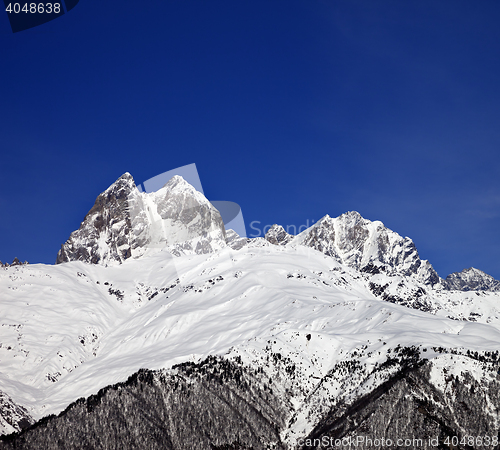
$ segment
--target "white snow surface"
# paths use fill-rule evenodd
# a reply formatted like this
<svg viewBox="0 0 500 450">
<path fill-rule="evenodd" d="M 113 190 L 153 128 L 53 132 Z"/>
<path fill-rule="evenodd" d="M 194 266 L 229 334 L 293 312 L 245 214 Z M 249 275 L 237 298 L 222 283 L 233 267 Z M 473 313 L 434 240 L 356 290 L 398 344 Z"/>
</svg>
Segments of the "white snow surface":
<svg viewBox="0 0 500 450">
<path fill-rule="evenodd" d="M 384 301 L 374 296 L 367 284 L 374 279 L 383 284 L 391 277 L 382 273 L 369 277 L 325 254 L 301 245 L 274 246 L 263 239 L 254 239 L 238 251 L 226 247 L 210 254 L 172 256 L 166 249 L 127 260 L 119 266 L 106 267 L 75 261 L 54 266 L 39 264 L 0 268 L 0 389 L 16 403 L 26 408 L 35 419 L 63 410 L 72 401 L 95 393 L 104 386 L 122 381 L 140 368 L 161 369 L 186 361 L 198 361 L 208 355 L 241 356 L 246 364 L 265 364 L 270 355 L 278 353 L 297 364 L 297 378 L 288 380 L 278 365 L 267 364 L 266 370 L 289 387 L 296 418 L 284 438 L 289 440 L 311 429 L 314 419 L 308 405 L 316 394 L 323 399 L 357 394 L 380 382 L 372 376 L 364 378 L 361 384 L 339 379 L 320 385 L 320 381 L 337 363 L 352 358 L 355 351 L 366 370 L 387 358 L 387 349 L 415 345 L 428 350 L 427 357 L 442 357 L 432 352 L 432 347 L 461 348 L 476 351 L 496 351 L 500 341 L 500 293 L 428 290 L 427 299 L 433 305 L 432 314 Z M 440 375 L 436 372 L 434 378 L 439 385 Z M 352 248 L 344 253 L 354 255 Z M 369 242 L 364 251 L 369 254 Z"/>
</svg>

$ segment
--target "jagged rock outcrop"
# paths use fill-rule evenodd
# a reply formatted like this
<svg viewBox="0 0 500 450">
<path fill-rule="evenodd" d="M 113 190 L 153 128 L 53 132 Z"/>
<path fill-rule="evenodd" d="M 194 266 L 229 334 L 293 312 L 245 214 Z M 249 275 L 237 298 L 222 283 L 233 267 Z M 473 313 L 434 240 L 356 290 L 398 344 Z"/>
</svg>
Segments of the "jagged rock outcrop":
<svg viewBox="0 0 500 450">
<path fill-rule="evenodd" d="M 250 242 L 249 238 L 239 236 L 234 230 L 230 229 L 226 231 L 226 244 L 231 248 L 234 250 L 239 250 L 245 246 Z"/>
<path fill-rule="evenodd" d="M 57 255 L 56 264 L 77 260 L 95 264 L 105 264 L 111 261 L 121 262 L 131 256 L 132 236 L 131 237 L 132 226 L 129 211 L 129 199 L 136 188 L 133 178 L 129 173 L 125 173 L 112 185 L 97 197 L 94 205 L 85 217 L 78 230 L 72 232 L 69 238 L 61 247 Z"/>
<path fill-rule="evenodd" d="M 470 267 L 472 268 L 465 269 L 460 272 L 453 273 L 447 276 L 445 282 L 445 287 L 450 290 L 471 291 L 478 291 L 482 290 L 496 292 L 500 291 L 500 282 L 484 272 L 480 270 Z"/>
<path fill-rule="evenodd" d="M 286 245 L 292 240 L 294 236 L 286 232 L 282 226 L 274 224 L 268 231 L 264 238 L 272 244 L 279 245 Z"/>
<path fill-rule="evenodd" d="M 403 238 L 398 234 L 385 227 L 382 222 L 365 220 L 359 213 L 352 211 L 333 219 L 328 214 L 311 227 L 294 237 L 286 233 L 282 227 L 274 225 L 265 236 L 269 242 L 282 245 L 305 245 L 334 258 L 339 262 L 362 272 L 378 273 L 383 272 L 389 275 L 395 275 L 410 276 L 427 285 L 439 284 L 441 280 L 428 261 L 420 259 L 415 245 L 411 239 L 407 237 Z"/>
<path fill-rule="evenodd" d="M 94 205 L 86 216 L 79 229 L 73 232 L 67 242 L 62 245 L 57 257 L 56 264 L 76 260 L 105 265 L 122 262 L 128 258 L 140 256 L 150 249 L 165 249 L 176 255 L 188 253 L 208 253 L 225 246 L 225 232 L 224 225 L 219 213 L 204 196 L 190 185 L 180 176 L 175 176 L 159 191 L 151 193 L 143 193 L 139 192 L 131 175 L 127 172 L 105 191 L 98 196 Z"/>
<path fill-rule="evenodd" d="M 0 260 L 0 267 L 9 267 L 14 266 L 25 265 L 29 264 L 27 261 L 23 262 L 21 262 L 16 256 L 11 264 L 7 263 L 2 263 Z"/>
<path fill-rule="evenodd" d="M 23 407 L 15 403 L 8 395 L 1 391 L 0 392 L 0 434 L 7 434 L 19 431 L 28 427 L 35 422 L 27 410 Z"/>
</svg>

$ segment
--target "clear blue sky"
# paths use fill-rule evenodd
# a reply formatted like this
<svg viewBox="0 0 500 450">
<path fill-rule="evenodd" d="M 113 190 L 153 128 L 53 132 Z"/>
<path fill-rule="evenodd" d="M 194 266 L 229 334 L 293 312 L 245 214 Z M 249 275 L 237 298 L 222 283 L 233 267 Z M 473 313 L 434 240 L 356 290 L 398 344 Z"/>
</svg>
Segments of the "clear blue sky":
<svg viewBox="0 0 500 450">
<path fill-rule="evenodd" d="M 11 34 L 6 13 L 0 14 L 1 63 L 0 78 L 0 260 L 10 262 L 16 256 L 25 261 L 53 263 L 60 246 L 78 226 L 98 194 L 128 170 L 138 182 L 185 164 L 196 163 L 208 199 L 228 200 L 240 203 L 247 226 L 253 221 L 297 226 L 353 209 L 414 240 L 422 258 L 429 259 L 441 276 L 473 265 L 500 279 L 500 33 L 500 1 L 424 0 L 271 0 L 233 1 L 167 0 L 146 2 L 82 0 L 65 16 L 34 29 Z"/>
</svg>

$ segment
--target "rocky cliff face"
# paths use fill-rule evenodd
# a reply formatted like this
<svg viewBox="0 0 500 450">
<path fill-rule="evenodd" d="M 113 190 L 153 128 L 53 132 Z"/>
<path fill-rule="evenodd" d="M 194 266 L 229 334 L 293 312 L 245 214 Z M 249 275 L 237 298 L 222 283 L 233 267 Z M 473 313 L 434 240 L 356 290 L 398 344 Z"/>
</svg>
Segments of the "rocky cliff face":
<svg viewBox="0 0 500 450">
<path fill-rule="evenodd" d="M 266 235 L 266 239 L 273 244 L 288 245 L 305 245 L 332 257 L 341 263 L 360 271 L 384 272 L 389 275 L 400 275 L 413 278 L 431 286 L 440 282 L 440 278 L 428 262 L 420 259 L 416 247 L 410 238 L 404 238 L 387 228 L 379 221 L 372 222 L 362 217 L 359 213 L 350 211 L 334 219 L 327 215 L 311 227 L 294 237 L 287 234 L 283 228 L 275 225 Z"/>
<path fill-rule="evenodd" d="M 500 281 L 496 280 L 491 276 L 477 269 L 471 267 L 460 272 L 453 273 L 447 276 L 445 281 L 447 289 L 453 290 L 470 291 L 478 291 L 482 290 L 496 292 L 500 291 Z"/>
<path fill-rule="evenodd" d="M 67 241 L 62 245 L 57 257 L 56 264 L 77 260 L 103 265 L 120 263 L 131 257 L 139 257 L 151 249 L 158 250 L 165 249 L 176 255 L 191 253 L 209 253 L 225 246 L 225 232 L 224 225 L 219 213 L 203 195 L 197 191 L 180 176 L 175 176 L 160 190 L 149 194 L 139 192 L 131 175 L 126 173 L 105 191 L 98 196 L 93 207 L 87 214 L 79 229 L 72 233 Z"/>
<path fill-rule="evenodd" d="M 272 244 L 277 245 L 285 245 L 289 243 L 294 237 L 294 236 L 286 232 L 282 226 L 274 224 L 268 231 L 265 236 L 265 239 Z"/>
<path fill-rule="evenodd" d="M 105 191 L 98 196 L 93 206 L 84 219 L 79 229 L 71 233 L 70 237 L 61 247 L 57 255 L 56 264 L 78 260 L 94 264 L 105 264 L 113 261 L 120 262 L 131 257 L 132 237 L 132 227 L 129 212 L 129 198 L 137 188 L 131 175 L 127 172 Z"/>
</svg>

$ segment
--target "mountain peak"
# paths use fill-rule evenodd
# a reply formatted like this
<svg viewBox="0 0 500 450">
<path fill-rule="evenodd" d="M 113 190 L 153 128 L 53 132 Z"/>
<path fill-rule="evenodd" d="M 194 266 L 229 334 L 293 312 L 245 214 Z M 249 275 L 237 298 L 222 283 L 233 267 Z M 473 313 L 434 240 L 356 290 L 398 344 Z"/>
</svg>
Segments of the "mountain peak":
<svg viewBox="0 0 500 450">
<path fill-rule="evenodd" d="M 472 291 L 482 290 L 489 291 L 500 291 L 500 282 L 484 272 L 471 266 L 470 268 L 464 269 L 460 272 L 455 272 L 447 276 L 445 282 L 447 288 L 451 290 Z"/>
<path fill-rule="evenodd" d="M 361 221 L 365 220 L 358 211 L 348 211 L 344 213 L 338 218 L 341 219 L 345 220 L 347 219 L 353 221 Z"/>
<path fill-rule="evenodd" d="M 384 266 L 384 270 L 391 273 L 415 277 L 426 284 L 433 285 L 439 282 L 439 277 L 430 264 L 421 260 L 414 244 L 409 238 L 404 238 L 384 226 L 382 222 L 364 219 L 358 211 L 349 211 L 334 219 L 327 214 L 315 224 L 292 239 L 290 243 L 308 246 L 329 256 L 357 270 L 363 270 L 368 266 L 372 271 L 374 267 Z"/>
<path fill-rule="evenodd" d="M 126 172 L 120 177 L 118 178 L 121 179 L 132 179 L 133 181 L 133 176 L 128 172 Z"/>
<path fill-rule="evenodd" d="M 132 176 L 128 171 L 97 197 L 93 207 L 86 216 L 79 229 L 73 232 L 67 242 L 62 245 L 57 257 L 56 264 L 74 260 L 79 260 L 95 264 L 106 264 L 120 263 L 129 258 L 141 256 L 147 248 L 166 249 L 177 255 L 184 253 L 207 253 L 226 246 L 224 225 L 219 213 L 204 196 L 180 176 L 174 176 L 158 191 L 150 193 L 139 193 Z"/>
<path fill-rule="evenodd" d="M 292 240 L 294 236 L 286 232 L 284 228 L 280 225 L 275 224 L 271 226 L 271 227 L 265 235 L 265 239 L 272 244 L 279 245 L 285 245 Z"/>
<path fill-rule="evenodd" d="M 168 187 L 170 189 L 180 186 L 184 187 L 188 187 L 194 189 L 194 187 L 187 182 L 181 175 L 174 175 L 164 186 L 164 187 Z"/>
<path fill-rule="evenodd" d="M 126 172 L 122 175 L 112 184 L 109 187 L 106 191 L 118 187 L 131 186 L 136 187 L 135 182 L 133 176 L 128 172 Z"/>
</svg>

